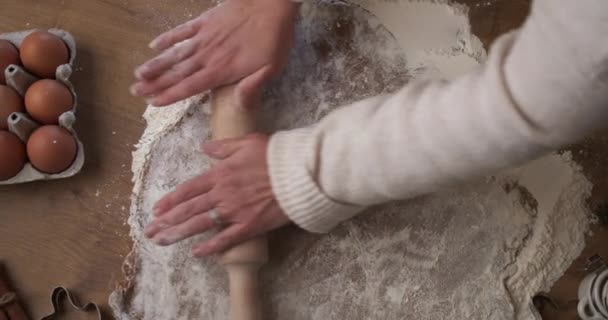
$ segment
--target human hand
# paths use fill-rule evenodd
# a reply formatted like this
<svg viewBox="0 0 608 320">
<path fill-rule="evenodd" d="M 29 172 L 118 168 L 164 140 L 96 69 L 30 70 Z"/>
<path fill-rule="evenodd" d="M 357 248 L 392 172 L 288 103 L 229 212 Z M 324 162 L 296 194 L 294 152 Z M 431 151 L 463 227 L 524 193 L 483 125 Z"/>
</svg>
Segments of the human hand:
<svg viewBox="0 0 608 320">
<path fill-rule="evenodd" d="M 214 88 L 240 81 L 235 92 L 246 101 L 253 99 L 261 87 L 284 67 L 294 40 L 294 23 L 297 4 L 289 0 L 227 0 L 220 5 L 208 11 L 199 17 L 175 28 L 152 41 L 150 48 L 163 52 L 136 69 L 135 74 L 137 81 L 130 89 L 133 95 L 147 98 L 149 103 L 156 106 L 164 106 Z"/>
<path fill-rule="evenodd" d="M 222 252 L 245 241 L 291 223 L 279 206 L 272 190 L 268 170 L 266 152 L 269 140 L 267 136 L 255 134 L 242 138 L 211 142 L 204 145 L 203 150 L 206 154 L 219 161 L 211 170 L 184 183 L 157 202 L 154 208 L 154 221 L 145 228 L 144 235 L 159 245 L 166 246 L 212 229 L 218 226 L 209 213 L 213 209 L 217 214 L 217 220 L 221 221 L 223 230 L 208 240 L 193 246 L 192 253 L 199 257 Z"/>
</svg>

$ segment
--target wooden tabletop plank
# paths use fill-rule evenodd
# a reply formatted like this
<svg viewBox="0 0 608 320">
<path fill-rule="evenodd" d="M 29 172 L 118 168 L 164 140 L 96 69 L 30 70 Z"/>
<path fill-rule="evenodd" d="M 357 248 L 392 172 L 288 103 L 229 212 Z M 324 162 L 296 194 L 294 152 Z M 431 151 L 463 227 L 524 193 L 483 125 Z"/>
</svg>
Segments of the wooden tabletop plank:
<svg viewBox="0 0 608 320">
<path fill-rule="evenodd" d="M 110 0 L 22 0 L 0 2 L 0 33 L 39 28 L 62 28 L 72 33 L 77 41 L 78 50 L 73 81 L 79 96 L 78 119 L 76 129 L 85 146 L 87 159 L 83 171 L 74 178 L 63 180 L 33 183 L 0 188 L 0 259 L 4 260 L 13 280 L 36 319 L 49 311 L 48 299 L 53 287 L 61 285 L 73 288 L 85 299 L 105 304 L 116 282 L 122 280 L 121 264 L 131 248 L 126 221 L 130 204 L 131 184 L 131 152 L 142 133 L 145 124 L 141 116 L 146 107 L 144 101 L 129 96 L 128 89 L 133 80 L 132 76 L 134 67 L 153 54 L 145 46 L 156 35 L 202 12 L 210 1 Z"/>
</svg>

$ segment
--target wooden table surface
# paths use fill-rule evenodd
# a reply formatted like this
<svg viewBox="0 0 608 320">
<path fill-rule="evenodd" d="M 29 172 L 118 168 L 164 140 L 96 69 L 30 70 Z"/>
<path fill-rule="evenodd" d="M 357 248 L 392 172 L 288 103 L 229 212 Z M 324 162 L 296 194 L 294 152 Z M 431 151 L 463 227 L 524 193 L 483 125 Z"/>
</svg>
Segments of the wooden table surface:
<svg viewBox="0 0 608 320">
<path fill-rule="evenodd" d="M 106 303 L 108 295 L 122 278 L 121 265 L 131 246 L 126 220 L 130 204 L 131 184 L 131 153 L 145 126 L 141 116 L 145 106 L 143 101 L 131 97 L 128 93 L 133 68 L 152 54 L 145 46 L 155 35 L 197 15 L 210 5 L 211 1 L 189 0 L 0 0 L 0 32 L 53 27 L 67 29 L 79 42 L 74 79 L 80 102 L 76 129 L 85 145 L 87 160 L 83 172 L 71 179 L 27 184 L 0 188 L 0 258 L 8 268 L 11 276 L 34 318 L 38 318 L 50 311 L 48 297 L 53 287 L 61 285 L 75 289 L 82 300 L 91 300 L 102 304 L 109 315 Z M 473 29 L 487 45 L 500 33 L 518 26 L 525 17 L 530 2 L 523 0 L 503 1 L 461 0 L 472 8 Z M 608 135 L 600 135 L 577 147 L 576 158 L 583 163 L 586 172 L 596 185 L 590 205 L 597 210 L 608 202 L 607 168 L 601 166 L 608 158 Z M 582 276 L 575 265 L 555 287 L 552 293 L 565 301 L 576 295 L 576 284 Z M 579 263 L 588 255 L 602 250 L 608 258 L 606 244 L 608 232 L 602 227 L 596 227 L 596 232 Z M 552 312 L 546 319 L 570 319 L 562 312 Z"/>
<path fill-rule="evenodd" d="M 74 288 L 82 299 L 105 304 L 116 282 L 122 279 L 121 265 L 131 246 L 126 220 L 130 204 L 131 184 L 131 154 L 144 129 L 145 124 L 141 116 L 145 108 L 144 102 L 129 95 L 128 91 L 134 68 L 152 54 L 145 45 L 156 35 L 181 22 L 196 16 L 206 8 L 208 1 L 120 0 L 0 0 L 0 33 L 37 28 L 62 28 L 72 33 L 77 40 L 78 50 L 73 81 L 79 96 L 78 119 L 76 129 L 86 148 L 86 163 L 83 171 L 72 179 L 42 182 L 0 188 L 0 254 L 34 317 L 38 318 L 49 311 L 48 299 L 52 288 L 59 285 Z"/>
</svg>

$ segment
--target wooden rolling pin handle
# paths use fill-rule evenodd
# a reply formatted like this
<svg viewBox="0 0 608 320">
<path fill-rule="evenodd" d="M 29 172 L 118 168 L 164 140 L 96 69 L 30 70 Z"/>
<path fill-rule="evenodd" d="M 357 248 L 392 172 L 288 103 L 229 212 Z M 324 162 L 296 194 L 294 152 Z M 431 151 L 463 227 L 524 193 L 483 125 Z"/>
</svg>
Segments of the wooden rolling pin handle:
<svg viewBox="0 0 608 320">
<path fill-rule="evenodd" d="M 260 286 L 258 276 L 259 269 L 268 261 L 268 245 L 265 237 L 260 237 L 244 243 L 225 252 L 220 259 L 220 263 L 224 266 L 228 273 L 230 284 L 231 320 L 262 320 L 262 310 L 260 298 Z M 211 126 L 214 140 L 241 137 L 255 131 L 255 111 L 253 106 L 244 106 L 235 93 L 235 86 L 231 85 L 214 90 L 212 97 L 212 109 Z"/>
</svg>

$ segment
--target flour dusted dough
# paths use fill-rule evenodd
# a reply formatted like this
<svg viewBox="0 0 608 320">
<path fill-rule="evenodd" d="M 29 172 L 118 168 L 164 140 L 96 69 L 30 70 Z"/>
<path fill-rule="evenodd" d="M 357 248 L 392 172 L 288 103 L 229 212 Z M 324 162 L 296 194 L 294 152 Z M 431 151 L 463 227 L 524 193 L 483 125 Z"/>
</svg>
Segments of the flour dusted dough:
<svg viewBox="0 0 608 320">
<path fill-rule="evenodd" d="M 275 232 L 271 237 L 271 262 L 262 273 L 266 319 L 509 319 L 534 319 L 529 298 L 541 290 L 547 290 L 581 251 L 589 220 L 583 203 L 592 187 L 567 155 L 550 155 L 519 169 L 421 198 L 374 208 L 324 236 L 308 234 L 293 227 Z M 297 42 L 287 71 L 272 84 L 264 98 L 259 125 L 267 132 L 313 124 L 337 106 L 370 96 L 393 91 L 413 78 L 435 76 L 450 78 L 484 59 L 485 54 L 470 31 L 463 9 L 434 1 L 401 2 L 360 2 L 382 20 L 362 9 L 343 5 L 303 6 L 304 15 L 297 27 Z M 143 228 L 150 220 L 153 203 L 181 182 L 207 169 L 210 161 L 199 152 L 200 143 L 209 138 L 205 97 L 199 96 L 162 109 L 148 108 L 145 115 L 148 126 L 134 155 L 134 193 L 129 222 L 134 243 L 133 251 L 127 262 L 129 283 L 112 295 L 110 301 L 117 319 L 226 319 L 228 313 L 227 282 L 224 270 L 213 261 L 193 259 L 190 255 L 191 240 L 166 248 L 157 247 L 143 238 Z M 389 13 L 403 10 L 402 21 L 425 23 L 424 28 L 414 25 L 404 28 Z M 442 21 L 436 27 L 428 21 Z"/>
</svg>

